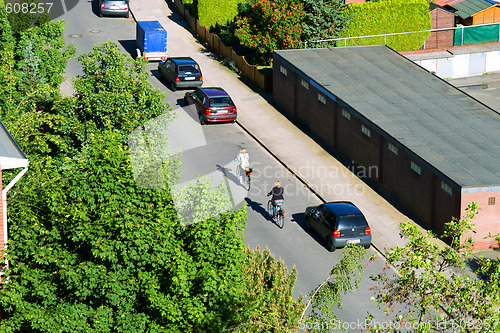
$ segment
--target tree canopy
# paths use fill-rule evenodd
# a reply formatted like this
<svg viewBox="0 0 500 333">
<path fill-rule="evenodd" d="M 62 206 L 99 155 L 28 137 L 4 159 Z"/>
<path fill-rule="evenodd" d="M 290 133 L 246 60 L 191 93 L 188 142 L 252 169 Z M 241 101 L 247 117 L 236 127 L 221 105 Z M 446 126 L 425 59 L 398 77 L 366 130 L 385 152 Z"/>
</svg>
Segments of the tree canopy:
<svg viewBox="0 0 500 333">
<path fill-rule="evenodd" d="M 296 321 L 302 301 L 291 297 L 296 274 L 266 252 L 247 250 L 243 237 L 247 211 L 232 207 L 224 212 L 193 224 L 181 223 L 169 187 L 148 188 L 136 181 L 131 162 L 129 135 L 134 129 L 144 130 L 145 122 L 155 117 L 169 115 L 168 106 L 162 103 L 163 95 L 149 84 L 143 59 L 133 61 L 121 53 L 116 43 L 110 42 L 98 45 L 78 58 L 83 65 L 83 75 L 74 79 L 75 96 L 62 97 L 58 91 L 67 60 L 74 51 L 62 42 L 63 23 L 54 22 L 22 32 L 18 40 L 9 36 L 8 21 L 0 42 L 0 46 L 14 51 L 0 59 L 0 103 L 4 123 L 30 160 L 30 169 L 9 193 L 9 243 L 6 255 L 10 264 L 4 273 L 4 284 L 0 291 L 0 307 L 6 314 L 0 324 L 0 330 L 8 332 L 218 332 L 235 330 L 239 327 L 254 332 L 267 332 L 269 327 L 291 327 Z M 218 205 L 216 189 L 207 188 L 207 182 L 199 181 L 186 191 L 190 199 Z M 173 173 L 169 179 L 175 179 L 175 160 L 160 172 Z M 281 313 L 279 320 L 268 320 L 268 313 Z M 265 300 L 278 294 L 283 296 L 266 305 Z M 16 97 L 10 94 L 13 81 L 16 86 Z"/>
<path fill-rule="evenodd" d="M 442 247 L 432 240 L 436 237 L 431 231 L 426 236 L 420 232 L 415 225 L 407 223 L 401 224 L 401 236 L 410 240 L 406 246 L 393 248 L 387 252 L 387 261 L 399 272 L 395 278 L 385 270 L 373 278 L 380 283 L 374 299 L 384 308 L 387 314 L 395 318 L 393 322 L 400 327 L 412 327 L 415 332 L 448 332 L 450 329 L 455 332 L 468 332 L 472 331 L 489 332 L 497 332 L 500 328 L 500 312 L 497 308 L 500 304 L 500 260 L 482 259 L 480 269 L 472 274 L 465 269 L 471 259 L 472 239 L 462 240 L 462 236 L 474 228 L 472 221 L 479 211 L 477 204 L 470 203 L 462 219 L 454 219 L 445 225 L 443 237 L 448 238 L 450 245 Z M 391 332 L 394 327 L 384 327 L 374 325 L 371 330 L 379 332 Z"/>
<path fill-rule="evenodd" d="M 302 45 L 301 39 L 302 27 L 301 23 L 305 14 L 302 3 L 292 0 L 248 0 L 240 5 L 240 18 L 236 21 L 237 29 L 234 34 L 239 38 L 241 44 L 256 50 L 263 55 L 269 60 L 273 50 L 295 48 L 300 48 Z"/>
</svg>

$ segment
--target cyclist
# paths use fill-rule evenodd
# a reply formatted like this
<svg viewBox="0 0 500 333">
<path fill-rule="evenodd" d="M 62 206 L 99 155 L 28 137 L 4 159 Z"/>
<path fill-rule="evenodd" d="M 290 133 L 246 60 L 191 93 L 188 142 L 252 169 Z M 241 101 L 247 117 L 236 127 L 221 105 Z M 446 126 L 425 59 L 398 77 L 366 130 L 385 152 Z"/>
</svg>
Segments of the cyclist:
<svg viewBox="0 0 500 333">
<path fill-rule="evenodd" d="M 276 215 L 276 206 L 278 205 L 282 205 L 284 200 L 283 193 L 284 193 L 284 189 L 281 185 L 279 180 L 276 180 L 275 185 L 272 189 L 267 195 L 268 196 L 272 195 L 271 201 L 273 206 L 273 219 Z"/>
<path fill-rule="evenodd" d="M 238 174 L 239 174 L 239 180 L 240 184 L 243 184 L 243 176 L 246 175 L 246 172 L 250 171 L 250 167 L 249 154 L 247 153 L 245 148 L 241 148 L 240 152 L 238 155 L 235 159 L 235 161 L 239 162 L 239 166 L 238 167 L 242 169 Z"/>
</svg>

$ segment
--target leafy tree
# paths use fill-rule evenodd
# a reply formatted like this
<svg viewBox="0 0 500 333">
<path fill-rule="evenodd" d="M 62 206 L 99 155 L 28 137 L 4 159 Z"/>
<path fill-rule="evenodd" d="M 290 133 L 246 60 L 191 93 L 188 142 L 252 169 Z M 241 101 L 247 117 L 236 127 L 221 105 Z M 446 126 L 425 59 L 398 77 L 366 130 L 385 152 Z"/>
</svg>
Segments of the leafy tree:
<svg viewBox="0 0 500 333">
<path fill-rule="evenodd" d="M 265 313 L 277 313 L 275 307 L 288 308 L 291 316 L 283 311 L 278 327 L 292 324 L 298 305 L 291 297 L 295 273 L 285 278 L 286 271 L 280 263 L 264 265 L 268 272 L 256 271 L 254 277 L 267 276 L 267 281 L 287 281 L 285 286 L 267 284 L 248 296 L 246 286 L 251 284 L 253 256 L 245 252 L 242 235 L 246 218 L 245 209 L 234 211 L 221 194 L 224 189 L 212 189 L 202 179 L 186 190 L 181 199 L 189 214 L 180 216 L 169 184 L 153 188 L 141 186 L 133 172 L 131 160 L 129 132 L 135 127 L 148 134 L 148 140 L 156 139 L 153 127 L 144 122 L 157 115 L 162 115 L 156 126 L 164 126 L 169 120 L 161 93 L 153 89 L 147 80 L 144 62 L 129 60 L 118 52 L 117 44 L 106 43 L 81 56 L 85 74 L 75 80 L 76 96 L 60 98 L 57 91 L 69 52 L 63 51 L 61 24 L 48 23 L 46 30 L 32 29 L 33 36 L 22 33 L 16 58 L 12 57 L 11 67 L 29 71 L 30 75 L 16 73 L 19 96 L 16 104 L 3 110 L 10 131 L 30 159 L 30 170 L 10 193 L 9 210 L 10 235 L 8 257 L 11 267 L 4 273 L 9 282 L 0 289 L 0 308 L 8 312 L 8 317 L 0 322 L 0 331 L 73 332 L 216 332 L 235 329 L 243 322 L 268 322 L 268 317 L 260 318 L 255 305 L 267 309 Z M 169 181 L 176 180 L 175 163 L 166 162 L 147 172 L 165 172 Z M 261 298 L 266 299 L 283 291 L 281 300 L 266 308 Z M 9 91 L 7 83 L 1 82 L 0 91 Z M 181 221 L 190 216 L 198 222 Z M 52 35 L 56 40 L 45 40 Z"/>
<path fill-rule="evenodd" d="M 254 250 L 246 249 L 245 272 L 246 280 L 245 285 L 246 303 L 243 309 L 241 322 L 230 330 L 238 332 L 251 332 L 255 333 L 260 332 L 288 332 L 293 330 L 296 326 L 301 314 L 305 307 L 302 301 L 303 299 L 301 295 L 296 301 L 292 296 L 293 290 L 297 275 L 295 267 L 289 272 L 282 260 L 276 261 L 275 257 L 268 249 L 262 250 L 258 247 Z"/>
<path fill-rule="evenodd" d="M 235 322 L 237 310 L 242 302 L 244 276 L 241 271 L 244 255 L 242 234 L 245 213 L 239 212 L 210 219 L 185 227 L 179 225 L 168 190 L 139 188 L 134 182 L 130 165 L 128 152 L 118 132 L 106 130 L 98 134 L 91 134 L 80 158 L 66 159 L 64 168 L 56 168 L 51 158 L 45 158 L 32 165 L 29 178 L 16 193 L 11 216 L 11 240 L 9 249 L 10 269 L 7 273 L 9 281 L 0 292 L 0 303 L 10 314 L 10 318 L 1 322 L 0 327 L 20 331 L 70 331 L 101 332 L 105 331 L 152 332 L 198 332 L 219 331 Z"/>
<path fill-rule="evenodd" d="M 304 5 L 305 15 L 303 23 L 303 36 L 302 38 L 304 41 L 330 39 L 339 37 L 343 33 L 350 18 L 344 14 L 347 6 L 343 0 L 305 0 Z"/>
<path fill-rule="evenodd" d="M 16 86 L 17 77 L 15 76 L 14 69 L 15 63 L 14 56 L 15 42 L 5 8 L 4 0 L 0 0 L 0 27 L 1 25 L 0 34 L 0 115 L 5 116 L 6 112 L 13 100 L 15 95 L 17 95 Z"/>
<path fill-rule="evenodd" d="M 305 308 L 298 323 L 298 328 L 301 329 L 307 328 L 308 331 L 317 332 L 331 332 L 331 327 L 325 327 L 317 323 L 332 323 L 339 322 L 339 318 L 335 314 L 337 309 L 342 309 L 341 296 L 358 289 L 364 269 L 362 263 L 367 251 L 363 247 L 350 245 L 344 248 L 339 263 L 334 266 L 330 272 L 330 275 L 311 293 L 306 309 L 312 304 L 312 313 L 304 320 Z"/>
<path fill-rule="evenodd" d="M 76 53 L 76 48 L 72 45 L 67 46 L 63 39 L 65 24 L 63 21 L 47 22 L 41 26 L 32 28 L 27 31 L 21 33 L 20 39 L 18 44 L 17 53 L 18 60 L 17 64 L 20 74 L 20 88 L 27 93 L 35 91 L 37 86 L 38 87 L 48 84 L 51 88 L 59 90 L 60 85 L 64 80 L 64 72 L 66 68 L 68 60 Z"/>
<path fill-rule="evenodd" d="M 266 56 L 269 62 L 273 50 L 281 49 L 300 48 L 302 45 L 301 40 L 302 28 L 301 24 L 305 14 L 302 3 L 292 0 L 248 0 L 241 5 L 240 12 L 241 19 L 236 22 L 238 27 L 234 34 L 239 38 L 241 44 L 257 51 L 261 54 Z"/>
<path fill-rule="evenodd" d="M 21 33 L 35 26 L 41 26 L 50 21 L 50 15 L 47 13 L 31 13 L 31 10 L 26 12 L 13 10 L 8 14 L 8 18 L 15 38 L 18 39 Z M 36 0 L 6 1 L 0 0 L 1 2 L 13 4 L 14 3 L 24 4 L 28 4 L 28 7 L 24 7 L 28 9 L 34 8 L 29 4 L 39 5 L 40 1 Z M 5 8 L 4 4 L 1 6 Z"/>
<path fill-rule="evenodd" d="M 379 281 L 380 287 L 375 298 L 379 304 L 385 306 L 386 312 L 390 314 L 394 311 L 395 320 L 401 327 L 413 325 L 415 332 L 444 332 L 451 329 L 455 332 L 479 331 L 484 332 L 497 332 L 500 328 L 500 313 L 498 308 L 500 304 L 499 263 L 486 260 L 481 268 L 481 273 L 490 273 L 485 280 L 466 274 L 464 270 L 466 261 L 471 256 L 472 240 L 468 239 L 461 243 L 461 239 L 468 231 L 473 230 L 472 220 L 478 212 L 479 208 L 476 203 L 471 203 L 466 210 L 464 219 L 454 219 L 446 224 L 444 236 L 449 238 L 451 246 L 442 248 L 433 241 L 435 235 L 431 232 L 424 236 L 414 225 L 406 223 L 401 224 L 401 235 L 410 241 L 404 248 L 399 247 L 390 249 L 387 254 L 387 262 L 396 268 L 398 275 L 395 279 L 384 271 L 374 278 Z M 378 332 L 391 331 L 392 328 L 373 326 L 372 331 Z M 404 307 L 396 307 L 399 303 Z"/>
<path fill-rule="evenodd" d="M 74 81 L 74 88 L 77 92 L 79 118 L 81 122 L 85 124 L 87 133 L 106 128 L 114 128 L 120 130 L 124 138 L 135 128 L 143 125 L 145 121 L 162 114 L 166 111 L 166 107 L 163 103 L 164 94 L 151 88 L 146 70 L 147 62 L 141 59 L 133 60 L 119 50 L 117 43 L 111 42 L 95 45 L 91 51 L 78 57 L 83 67 L 83 75 L 78 77 Z"/>
</svg>

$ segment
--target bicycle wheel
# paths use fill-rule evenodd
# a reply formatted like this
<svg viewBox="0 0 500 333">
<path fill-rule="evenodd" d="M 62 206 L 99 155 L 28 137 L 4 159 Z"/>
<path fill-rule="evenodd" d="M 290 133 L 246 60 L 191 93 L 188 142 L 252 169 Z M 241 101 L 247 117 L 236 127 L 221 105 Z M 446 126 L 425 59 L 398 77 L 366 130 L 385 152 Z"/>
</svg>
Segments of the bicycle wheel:
<svg viewBox="0 0 500 333">
<path fill-rule="evenodd" d="M 278 212 L 277 211 L 276 223 L 280 229 L 282 229 L 284 225 L 284 216 L 280 208 Z"/>
<path fill-rule="evenodd" d="M 267 207 L 267 211 L 271 219 L 272 219 L 273 215 L 273 206 L 271 200 L 269 200 L 268 203 Z"/>
<path fill-rule="evenodd" d="M 250 191 L 251 184 L 250 177 L 246 175 L 244 177 L 244 186 L 247 191 Z"/>
</svg>

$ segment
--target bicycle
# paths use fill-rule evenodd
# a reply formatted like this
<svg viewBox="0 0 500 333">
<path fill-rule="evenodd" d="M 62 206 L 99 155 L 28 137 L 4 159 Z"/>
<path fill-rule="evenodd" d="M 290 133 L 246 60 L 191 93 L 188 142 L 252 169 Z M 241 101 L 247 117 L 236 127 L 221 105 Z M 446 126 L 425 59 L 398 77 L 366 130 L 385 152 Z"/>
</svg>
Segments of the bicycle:
<svg viewBox="0 0 500 333">
<path fill-rule="evenodd" d="M 273 216 L 273 205 L 272 200 L 268 200 L 268 213 L 271 218 L 277 225 L 280 229 L 282 229 L 284 225 L 284 211 L 281 203 L 276 204 L 276 216 Z"/>
<path fill-rule="evenodd" d="M 252 168 L 247 168 L 245 171 L 245 176 L 244 174 L 242 178 L 243 180 L 243 187 L 248 191 L 250 191 L 251 185 L 251 177 L 250 175 L 252 171 Z M 243 168 L 240 167 L 242 166 L 238 166 L 238 174 L 237 176 L 239 180 L 240 178 L 241 172 L 243 172 Z"/>
</svg>

